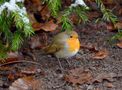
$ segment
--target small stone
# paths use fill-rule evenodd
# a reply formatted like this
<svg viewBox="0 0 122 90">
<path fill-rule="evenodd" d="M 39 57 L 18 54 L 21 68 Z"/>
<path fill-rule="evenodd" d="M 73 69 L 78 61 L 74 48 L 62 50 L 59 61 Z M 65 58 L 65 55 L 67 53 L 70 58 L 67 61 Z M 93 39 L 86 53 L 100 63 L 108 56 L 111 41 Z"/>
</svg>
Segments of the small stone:
<svg viewBox="0 0 122 90">
<path fill-rule="evenodd" d="M 53 57 L 51 55 L 47 55 L 48 59 L 49 58 Z"/>
</svg>

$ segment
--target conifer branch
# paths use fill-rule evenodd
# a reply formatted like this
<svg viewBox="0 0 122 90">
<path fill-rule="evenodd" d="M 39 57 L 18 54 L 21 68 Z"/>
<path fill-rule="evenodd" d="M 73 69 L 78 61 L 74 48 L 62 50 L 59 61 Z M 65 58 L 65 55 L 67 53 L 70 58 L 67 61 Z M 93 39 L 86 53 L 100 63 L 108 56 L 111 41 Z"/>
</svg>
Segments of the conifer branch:
<svg viewBox="0 0 122 90">
<path fill-rule="evenodd" d="M 2 46 L 2 48 L 0 48 L 0 58 L 5 58 L 7 56 L 7 52 L 10 51 L 15 51 L 19 49 L 23 42 L 25 38 L 27 38 L 34 34 L 34 30 L 32 29 L 31 25 L 27 16 L 26 10 L 23 4 L 23 1 L 25 0 L 1 0 L 0 3 L 0 38 L 2 38 L 1 43 L 0 41 L 0 46 Z M 14 30 L 13 31 L 13 26 L 16 29 Z"/>
<path fill-rule="evenodd" d="M 112 22 L 114 25 L 118 20 L 118 19 L 116 15 L 114 15 L 110 9 L 106 9 L 102 1 L 103 0 L 95 0 L 98 6 L 103 14 L 103 15 L 102 19 L 108 22 Z"/>
</svg>

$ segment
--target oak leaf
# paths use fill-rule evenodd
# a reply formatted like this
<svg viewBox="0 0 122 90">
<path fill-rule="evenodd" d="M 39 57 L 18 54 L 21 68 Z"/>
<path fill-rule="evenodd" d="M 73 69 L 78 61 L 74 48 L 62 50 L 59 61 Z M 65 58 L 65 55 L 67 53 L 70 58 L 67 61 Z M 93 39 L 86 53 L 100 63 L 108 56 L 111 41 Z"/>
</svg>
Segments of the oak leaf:
<svg viewBox="0 0 122 90">
<path fill-rule="evenodd" d="M 115 28 L 118 29 L 122 29 L 122 22 L 119 22 L 115 24 Z"/>
<path fill-rule="evenodd" d="M 108 80 L 106 81 L 112 82 L 114 77 L 116 77 L 118 75 L 114 73 L 101 73 L 97 75 L 93 80 L 93 82 L 99 82 L 99 83 L 103 81 L 104 80 Z"/>
<path fill-rule="evenodd" d="M 119 48 L 122 48 L 122 42 L 120 42 L 116 44 Z"/>
<path fill-rule="evenodd" d="M 52 31 L 57 30 L 55 29 L 59 26 L 52 21 L 54 20 L 51 20 L 45 23 L 34 23 L 32 26 L 36 32 L 37 31 L 41 30 L 48 31 Z"/>
<path fill-rule="evenodd" d="M 9 90 L 44 90 L 40 88 L 42 88 L 41 85 L 42 85 L 41 81 L 38 80 L 33 77 L 22 77 L 24 78 L 20 78 L 13 82 L 11 86 L 10 85 Z"/>
<path fill-rule="evenodd" d="M 92 79 L 92 75 L 90 71 L 86 71 L 80 68 L 76 68 L 71 70 L 70 70 L 67 75 L 64 76 L 64 80 L 70 83 L 77 84 L 79 84 L 90 83 L 90 82 Z"/>
<path fill-rule="evenodd" d="M 54 20 L 49 20 L 51 21 L 45 23 L 41 26 L 41 30 L 42 29 L 45 31 L 52 31 L 57 30 L 55 29 L 59 26 L 52 21 Z"/>
<path fill-rule="evenodd" d="M 103 59 L 107 57 L 108 55 L 108 51 L 106 50 L 101 50 L 97 52 L 96 52 L 94 56 L 93 55 L 93 59 Z"/>
</svg>

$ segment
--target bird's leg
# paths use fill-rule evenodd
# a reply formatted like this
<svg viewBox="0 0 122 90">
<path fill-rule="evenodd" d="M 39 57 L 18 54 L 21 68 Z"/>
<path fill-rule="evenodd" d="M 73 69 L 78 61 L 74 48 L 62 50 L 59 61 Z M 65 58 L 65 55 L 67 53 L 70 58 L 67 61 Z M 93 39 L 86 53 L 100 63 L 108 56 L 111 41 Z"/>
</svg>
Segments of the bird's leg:
<svg viewBox="0 0 122 90">
<path fill-rule="evenodd" d="M 58 61 L 60 67 L 63 72 L 63 68 L 59 59 L 59 58 L 56 57 L 56 58 Z"/>
<path fill-rule="evenodd" d="M 65 59 L 67 62 L 70 67 L 71 65 L 71 64 L 68 59 Z"/>
</svg>

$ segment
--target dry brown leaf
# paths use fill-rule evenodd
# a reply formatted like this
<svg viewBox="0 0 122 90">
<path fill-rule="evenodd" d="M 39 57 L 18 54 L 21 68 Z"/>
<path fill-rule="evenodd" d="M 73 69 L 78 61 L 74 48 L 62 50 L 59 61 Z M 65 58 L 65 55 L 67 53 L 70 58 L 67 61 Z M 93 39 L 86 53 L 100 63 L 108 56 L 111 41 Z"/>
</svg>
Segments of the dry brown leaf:
<svg viewBox="0 0 122 90">
<path fill-rule="evenodd" d="M 115 31 L 116 30 L 113 24 L 111 23 L 106 24 L 107 26 L 107 30 L 111 32 L 111 31 Z"/>
<path fill-rule="evenodd" d="M 118 29 L 122 29 L 122 22 L 119 22 L 115 24 L 115 28 Z"/>
<path fill-rule="evenodd" d="M 20 72 L 16 72 L 15 69 L 15 67 L 13 70 L 9 71 L 8 76 L 7 74 L 7 79 L 10 81 L 14 81 L 16 79 L 20 77 L 22 77 L 26 76 L 26 75 Z M 14 73 L 12 72 L 14 69 Z"/>
<path fill-rule="evenodd" d="M 41 0 L 32 0 L 30 1 L 34 4 L 33 5 L 37 6 L 37 7 L 41 5 Z"/>
<path fill-rule="evenodd" d="M 90 12 L 87 14 L 89 18 L 89 20 L 93 20 L 95 18 L 99 17 L 101 14 L 96 11 L 91 11 L 93 12 Z"/>
<path fill-rule="evenodd" d="M 45 31 L 52 31 L 57 30 L 55 29 L 59 26 L 52 21 L 54 20 L 49 20 L 51 21 L 47 22 L 41 26 L 41 30 L 42 29 Z"/>
<path fill-rule="evenodd" d="M 10 71 L 14 69 L 13 67 L 7 66 L 1 66 L 0 69 L 0 71 Z"/>
<path fill-rule="evenodd" d="M 119 48 L 122 48 L 122 42 L 120 42 L 116 44 Z"/>
<path fill-rule="evenodd" d="M 93 89 L 96 90 L 103 90 L 97 87 Z"/>
<path fill-rule="evenodd" d="M 122 8 L 120 9 L 119 10 L 118 14 L 121 15 L 122 15 Z"/>
<path fill-rule="evenodd" d="M 8 75 L 8 80 L 14 80 L 15 79 L 15 75 L 11 73 Z"/>
<path fill-rule="evenodd" d="M 112 4 L 113 5 L 115 3 L 114 0 L 103 0 L 104 4 L 111 5 Z"/>
<path fill-rule="evenodd" d="M 40 14 L 43 20 L 48 20 L 50 16 L 50 9 L 49 11 L 48 6 L 44 6 L 44 8 L 42 8 L 42 11 L 41 9 Z"/>
<path fill-rule="evenodd" d="M 108 51 L 106 50 L 101 50 L 96 53 L 95 54 L 92 58 L 95 59 L 103 59 L 107 57 L 108 55 Z"/>
<path fill-rule="evenodd" d="M 78 24 L 79 22 L 79 17 L 74 13 L 70 15 L 70 19 L 73 23 L 74 24 Z"/>
<path fill-rule="evenodd" d="M 112 31 L 117 31 L 118 29 L 122 29 L 122 21 L 121 21 L 117 23 L 116 22 L 114 26 L 112 23 L 108 23 L 107 26 L 107 30 Z"/>
<path fill-rule="evenodd" d="M 42 47 L 42 45 L 40 41 L 40 38 L 37 36 L 33 36 L 34 37 L 31 37 L 29 42 L 30 48 L 33 48 L 31 49 Z"/>
<path fill-rule="evenodd" d="M 71 5 L 72 4 L 72 0 L 62 0 L 62 3 L 63 7 L 66 7 Z"/>
<path fill-rule="evenodd" d="M 90 82 L 92 79 L 92 73 L 91 75 L 90 71 L 84 71 L 84 70 L 80 68 L 76 68 L 71 70 L 70 70 L 67 75 L 64 76 L 64 80 L 70 83 L 77 84 L 79 84 L 90 83 Z"/>
<path fill-rule="evenodd" d="M 34 29 L 34 31 L 39 31 L 41 29 L 42 23 L 33 23 L 32 26 Z"/>
<path fill-rule="evenodd" d="M 104 80 L 111 81 L 109 82 L 113 81 L 113 78 L 117 76 L 115 73 L 100 73 L 100 74 L 96 76 L 93 80 L 93 82 L 102 82 Z"/>
<path fill-rule="evenodd" d="M 98 52 L 98 49 L 96 45 L 94 44 L 88 43 L 90 44 L 85 44 L 81 43 L 80 47 L 84 49 L 88 49 L 90 51 L 94 52 Z"/>
<path fill-rule="evenodd" d="M 38 31 L 42 29 L 42 30 L 47 31 L 52 31 L 57 30 L 55 29 L 59 26 L 52 21 L 54 20 L 51 20 L 45 23 L 35 23 L 31 26 L 33 27 L 35 31 Z"/>
<path fill-rule="evenodd" d="M 7 62 L 16 61 L 24 58 L 23 57 L 23 56 L 18 53 L 19 52 L 15 52 L 9 51 L 11 52 L 7 52 L 8 57 L 5 59 L 6 64 Z M 3 61 L 2 59 L 0 63 L 3 63 Z"/>
<path fill-rule="evenodd" d="M 20 55 L 19 54 L 18 52 L 8 52 L 7 55 L 8 53 L 8 58 L 16 58 Z"/>
<path fill-rule="evenodd" d="M 9 90 L 44 90 L 40 88 L 43 88 L 41 87 L 42 83 L 42 82 L 38 80 L 33 77 L 23 77 L 25 78 L 20 78 L 13 82 L 11 86 L 10 85 Z"/>
<path fill-rule="evenodd" d="M 31 24 L 36 23 L 37 23 L 37 21 L 34 16 L 34 14 L 30 13 L 28 13 L 29 21 L 30 19 Z"/>
<path fill-rule="evenodd" d="M 107 88 L 111 88 L 115 87 L 112 83 L 108 82 L 106 82 L 105 85 Z"/>
</svg>

